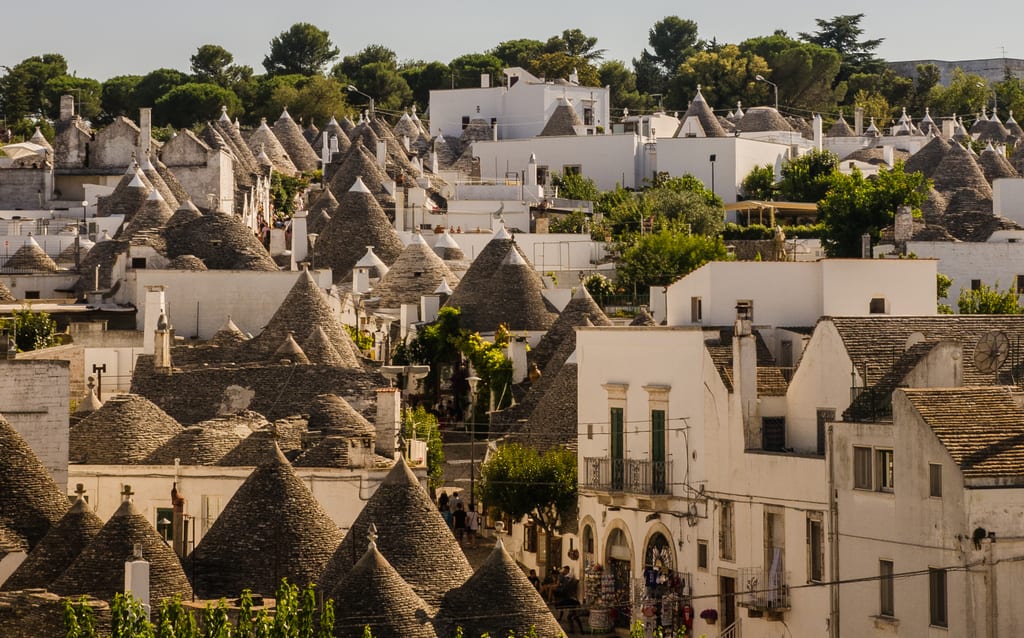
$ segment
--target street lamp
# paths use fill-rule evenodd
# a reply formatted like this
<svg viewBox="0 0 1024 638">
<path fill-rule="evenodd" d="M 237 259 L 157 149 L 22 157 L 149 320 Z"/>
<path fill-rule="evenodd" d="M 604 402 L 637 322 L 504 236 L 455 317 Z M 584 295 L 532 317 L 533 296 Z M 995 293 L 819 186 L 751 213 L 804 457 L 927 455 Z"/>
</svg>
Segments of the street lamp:
<svg viewBox="0 0 1024 638">
<path fill-rule="evenodd" d="M 168 533 L 173 523 L 165 517 L 161 517 L 157 522 L 157 527 L 161 537 L 165 544 L 169 546 L 167 539 Z"/>
<path fill-rule="evenodd" d="M 775 108 L 778 112 L 779 101 L 778 103 L 778 88 L 777 84 L 763 77 L 763 76 L 759 74 L 755 76 L 755 81 L 763 82 L 772 86 L 774 90 L 774 94 Z"/>
<path fill-rule="evenodd" d="M 315 271 L 315 246 L 319 235 L 315 233 L 308 233 L 307 236 L 309 246 L 310 254 L 311 265 L 310 270 Z"/>
<path fill-rule="evenodd" d="M 83 224 L 76 236 L 75 240 L 76 244 L 75 257 L 76 271 L 80 271 L 81 261 L 80 263 L 81 255 L 81 242 L 80 240 L 82 233 L 88 233 L 87 208 L 89 203 L 86 199 L 81 202 L 83 209 Z"/>
<path fill-rule="evenodd" d="M 368 99 L 369 101 L 369 112 L 371 117 L 375 116 L 374 115 L 374 98 L 367 94 L 359 90 L 356 86 L 351 84 L 347 85 L 348 92 L 356 93 Z"/>
<path fill-rule="evenodd" d="M 467 378 L 470 387 L 471 407 L 470 414 L 471 442 L 470 504 L 475 505 L 475 410 L 478 384 L 482 380 L 475 375 Z"/>
</svg>

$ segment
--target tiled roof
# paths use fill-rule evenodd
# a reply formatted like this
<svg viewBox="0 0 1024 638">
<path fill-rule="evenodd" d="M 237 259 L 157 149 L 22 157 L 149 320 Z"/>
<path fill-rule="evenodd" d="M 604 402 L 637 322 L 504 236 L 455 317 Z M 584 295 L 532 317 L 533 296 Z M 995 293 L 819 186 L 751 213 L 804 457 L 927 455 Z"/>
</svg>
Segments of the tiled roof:
<svg viewBox="0 0 1024 638">
<path fill-rule="evenodd" d="M 443 280 L 454 281 L 455 277 L 444 261 L 430 248 L 419 233 L 415 233 L 410 242 L 390 265 L 389 270 L 373 287 L 370 297 L 379 299 L 375 304 L 382 308 L 397 308 L 404 304 L 419 304 L 422 296 L 432 294 Z"/>
<path fill-rule="evenodd" d="M 342 397 L 332 394 L 324 394 L 316 397 L 310 407 L 310 412 L 307 426 L 308 430 L 331 430 L 337 434 L 354 437 L 375 436 L 376 432 L 375 426 L 368 421 L 363 415 L 358 412 Z"/>
<path fill-rule="evenodd" d="M 595 326 L 612 326 L 611 322 L 593 299 L 585 287 L 581 284 L 574 293 L 570 301 L 563 309 L 553 324 L 530 354 L 530 361 L 535 363 L 543 371 L 555 350 L 567 339 L 571 339 L 575 344 L 575 328 L 584 325 L 587 319 Z"/>
<path fill-rule="evenodd" d="M 275 170 L 286 175 L 294 177 L 300 172 L 292 161 L 287 152 L 275 134 L 267 124 L 264 117 L 260 126 L 249 135 L 248 144 L 250 149 L 254 154 L 265 153 L 270 160 Z"/>
<path fill-rule="evenodd" d="M 341 541 L 342 534 L 278 448 L 274 453 L 251 474 L 226 505 L 189 559 L 197 593 L 204 597 L 232 596 L 246 588 L 263 595 L 272 595 L 283 577 L 301 586 L 318 581 L 325 565 Z"/>
<path fill-rule="evenodd" d="M 438 613 L 436 624 L 440 635 L 453 635 L 457 627 L 462 627 L 466 636 L 479 636 L 485 634 L 493 636 L 524 635 L 534 630 L 538 636 L 561 636 L 564 632 L 539 594 L 528 580 L 522 569 L 508 553 L 499 538 L 494 549 L 483 564 L 464 585 L 451 591 L 445 596 Z"/>
<path fill-rule="evenodd" d="M 114 465 L 139 463 L 162 445 L 181 432 L 180 424 L 149 400 L 136 394 L 123 394 L 109 398 L 103 406 L 70 430 L 69 457 L 70 461 L 94 465 Z"/>
<path fill-rule="evenodd" d="M 319 166 L 319 158 L 305 138 L 301 129 L 290 116 L 285 108 L 280 116 L 273 126 L 273 131 L 297 170 L 303 172 L 316 170 Z"/>
<path fill-rule="evenodd" d="M 197 426 L 191 426 L 183 430 L 155 450 L 141 462 L 147 465 L 173 465 L 177 458 L 182 465 L 214 465 L 229 452 L 235 448 L 245 437 L 234 431 L 226 428 L 212 428 Z"/>
<path fill-rule="evenodd" d="M 13 271 L 28 273 L 43 273 L 54 272 L 58 270 L 58 266 L 42 249 L 33 237 L 29 236 L 28 240 L 5 262 L 4 268 Z"/>
<path fill-rule="evenodd" d="M 93 539 L 103 526 L 103 522 L 92 510 L 84 498 L 79 498 L 63 517 L 54 525 L 11 576 L 3 584 L 3 588 L 8 591 L 33 588 L 47 588 L 62 574 Z"/>
<path fill-rule="evenodd" d="M 394 263 L 403 249 L 403 243 L 378 202 L 371 193 L 369 187 L 357 177 L 352 186 L 342 195 L 337 212 L 323 230 L 315 246 L 317 263 L 333 268 L 335 283 L 345 280 L 368 246 L 374 246 L 375 252 L 385 263 Z"/>
<path fill-rule="evenodd" d="M 179 595 L 183 598 L 192 596 L 192 589 L 185 575 L 180 561 L 146 517 L 138 511 L 130 501 L 124 501 L 93 539 L 68 568 L 52 585 L 53 592 L 68 596 L 79 596 L 85 594 L 108 601 L 124 590 L 125 572 L 125 559 L 133 555 L 134 545 L 141 545 L 142 555 L 150 564 L 150 593 L 152 601 L 156 602 Z"/>
<path fill-rule="evenodd" d="M 940 136 L 935 136 L 919 150 L 908 158 L 905 164 L 905 172 L 910 173 L 920 171 L 928 178 L 932 177 L 940 164 L 943 158 L 950 148 L 950 143 Z"/>
<path fill-rule="evenodd" d="M 975 478 L 1016 479 L 1015 483 L 1024 482 L 1024 414 L 1007 387 L 973 387 L 969 388 L 901 389 L 909 402 L 929 426 L 968 479 Z"/>
<path fill-rule="evenodd" d="M 332 591 L 351 571 L 363 554 L 370 525 L 375 524 L 378 533 L 377 546 L 390 563 L 428 604 L 437 606 L 446 592 L 463 584 L 472 573 L 471 567 L 449 528 L 405 461 L 401 459 L 395 465 L 362 510 L 325 570 L 320 585 L 324 591 Z"/>
<path fill-rule="evenodd" d="M 53 525 L 58 522 L 68 509 L 68 503 L 62 492 L 30 446 L 14 428 L 0 414 L 0 505 L 0 524 L 26 541 L 30 547 L 35 547 Z"/>
</svg>

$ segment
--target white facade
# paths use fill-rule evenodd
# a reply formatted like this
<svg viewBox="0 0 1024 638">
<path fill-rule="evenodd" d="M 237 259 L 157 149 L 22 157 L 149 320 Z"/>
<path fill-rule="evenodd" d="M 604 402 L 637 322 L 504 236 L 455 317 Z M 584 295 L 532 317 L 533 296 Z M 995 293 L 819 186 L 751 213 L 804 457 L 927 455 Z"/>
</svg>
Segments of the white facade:
<svg viewBox="0 0 1024 638">
<path fill-rule="evenodd" d="M 737 137 L 703 137 L 681 138 L 659 139 L 657 143 L 657 172 L 667 172 L 670 176 L 692 175 L 698 178 L 709 188 L 713 188 L 725 203 L 737 202 L 742 180 L 755 168 L 788 160 L 791 152 L 788 144 Z"/>
<path fill-rule="evenodd" d="M 61 489 L 65 488 L 68 483 L 68 449 L 70 364 L 66 361 L 46 360 L 0 360 L 0 413 L 31 447 Z"/>
<path fill-rule="evenodd" d="M 1020 283 L 1024 283 L 1024 263 L 1024 244 L 1015 241 L 987 242 L 913 242 L 907 242 L 907 252 L 925 258 L 937 260 L 939 272 L 953 279 L 946 298 L 939 300 L 958 312 L 957 301 L 962 291 L 973 289 L 976 283 L 982 283 L 988 286 L 998 286 L 1002 291 L 1013 286 L 1021 291 Z"/>
<path fill-rule="evenodd" d="M 593 135 L 598 133 L 598 127 L 610 128 L 610 91 L 608 87 L 584 87 L 563 81 L 555 82 L 537 78 L 523 69 L 517 67 L 505 69 L 503 78 L 482 78 L 481 88 L 430 90 L 429 129 L 431 137 L 439 135 L 457 138 L 471 119 L 483 119 L 496 124 L 498 140 L 536 137 L 542 130 L 562 97 L 569 99 L 580 118 Z"/>
<path fill-rule="evenodd" d="M 733 322 L 738 301 L 752 301 L 754 324 L 760 326 L 812 326 L 820 316 L 852 316 L 872 314 L 872 300 L 884 299 L 884 315 L 934 315 L 936 311 L 934 284 L 936 273 L 936 260 L 893 260 L 829 259 L 813 262 L 710 262 L 666 288 L 651 287 L 652 307 L 659 322 L 667 318 L 668 325 L 695 325 L 728 326 Z M 667 297 L 667 316 L 659 312 L 655 297 Z"/>
<path fill-rule="evenodd" d="M 616 135 L 534 137 L 527 139 L 508 139 L 495 142 L 491 141 L 475 142 L 472 147 L 473 155 L 480 159 L 481 178 L 491 180 L 503 178 L 508 173 L 521 174 L 527 170 L 531 155 L 535 155 L 539 176 L 548 175 L 547 180 L 540 180 L 550 187 L 550 175 L 577 169 L 584 177 L 592 179 L 599 190 L 612 190 L 618 185 L 629 189 L 641 188 L 644 175 L 639 169 L 638 158 L 642 150 L 640 140 L 635 134 Z"/>
</svg>

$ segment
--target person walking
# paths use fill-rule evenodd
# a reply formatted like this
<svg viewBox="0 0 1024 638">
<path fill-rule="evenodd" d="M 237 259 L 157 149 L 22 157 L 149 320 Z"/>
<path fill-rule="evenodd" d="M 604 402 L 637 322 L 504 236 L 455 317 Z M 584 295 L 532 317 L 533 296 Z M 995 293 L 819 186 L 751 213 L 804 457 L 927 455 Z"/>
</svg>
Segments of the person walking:
<svg viewBox="0 0 1024 638">
<path fill-rule="evenodd" d="M 464 538 L 466 530 L 467 514 L 461 502 L 456 505 L 456 509 L 453 514 L 453 524 L 455 535 L 460 547 L 464 545 Z"/>
<path fill-rule="evenodd" d="M 476 548 L 476 539 L 480 523 L 480 517 L 476 510 L 476 506 L 475 503 L 470 503 L 468 512 L 466 518 L 466 533 L 470 546 L 470 547 Z"/>
<path fill-rule="evenodd" d="M 452 530 L 452 515 L 449 503 L 449 497 L 447 492 L 442 491 L 438 503 L 438 507 L 444 521 L 448 528 Z"/>
</svg>

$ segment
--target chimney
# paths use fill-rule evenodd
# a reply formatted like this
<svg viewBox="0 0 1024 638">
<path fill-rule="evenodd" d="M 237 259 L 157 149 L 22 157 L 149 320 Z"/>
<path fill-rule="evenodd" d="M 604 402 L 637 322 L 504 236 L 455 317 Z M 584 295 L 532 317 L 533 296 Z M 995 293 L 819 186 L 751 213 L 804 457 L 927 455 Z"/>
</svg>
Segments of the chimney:
<svg viewBox="0 0 1024 638">
<path fill-rule="evenodd" d="M 60 108 L 59 117 L 60 121 L 70 121 L 75 115 L 75 104 L 73 95 L 62 95 L 60 98 Z"/>
<path fill-rule="evenodd" d="M 522 383 L 526 378 L 529 371 L 527 360 L 527 345 L 525 337 L 512 337 L 506 349 L 506 356 L 512 361 L 513 372 L 512 383 Z"/>
<path fill-rule="evenodd" d="M 155 338 L 154 367 L 155 371 L 164 374 L 170 374 L 171 370 L 170 336 L 170 328 L 165 314 L 161 313 L 158 320 L 155 332 Z"/>
<path fill-rule="evenodd" d="M 411 152 L 410 140 L 407 135 L 402 135 L 401 139 L 402 145 L 407 154 L 408 153 Z"/>
<path fill-rule="evenodd" d="M 901 206 L 897 208 L 894 220 L 894 242 L 898 250 L 901 254 L 905 253 L 906 243 L 912 238 L 913 228 L 913 220 L 911 208 L 908 206 Z"/>
<path fill-rule="evenodd" d="M 381 140 L 377 142 L 376 155 L 377 163 L 383 170 L 386 166 L 387 150 L 385 141 Z"/>
<path fill-rule="evenodd" d="M 822 149 L 823 135 L 823 123 L 820 114 L 816 113 L 813 118 L 812 128 L 813 132 L 814 147 L 819 153 Z"/>
<path fill-rule="evenodd" d="M 370 291 L 371 287 L 370 283 L 369 268 L 365 267 L 355 267 L 353 270 L 353 275 L 352 292 L 355 294 L 364 294 Z"/>
<path fill-rule="evenodd" d="M 186 553 L 187 531 L 185 527 L 185 515 L 184 511 L 185 499 L 178 489 L 176 482 L 172 484 L 171 498 L 173 510 L 172 521 L 173 551 L 181 558 L 186 558 Z"/>
<path fill-rule="evenodd" d="M 854 115 L 854 131 L 857 136 L 862 136 L 864 132 L 864 108 L 859 106 L 855 108 Z"/>
<path fill-rule="evenodd" d="M 140 112 L 139 123 L 140 127 L 139 146 L 137 152 L 137 157 L 139 157 L 141 163 L 142 159 L 150 156 L 152 140 L 152 108 L 146 108 L 140 108 Z"/>
<path fill-rule="evenodd" d="M 150 563 L 142 556 L 142 544 L 136 543 L 133 547 L 133 554 L 125 562 L 124 590 L 137 602 L 141 603 L 148 619 L 151 612 L 150 601 Z"/>
<path fill-rule="evenodd" d="M 332 156 L 332 147 L 336 148 L 337 144 L 336 136 L 329 136 L 326 132 L 322 135 L 321 158 L 322 167 L 324 167 L 331 162 Z"/>
<path fill-rule="evenodd" d="M 745 449 L 756 449 L 761 447 L 760 434 L 760 425 L 757 421 L 757 373 L 756 340 L 752 330 L 752 308 L 749 302 L 737 302 L 737 317 L 734 325 L 733 346 L 733 390 L 739 400 L 744 428 Z"/>
<path fill-rule="evenodd" d="M 431 171 L 434 175 L 438 175 L 439 167 L 438 156 L 436 151 L 431 151 Z"/>
<path fill-rule="evenodd" d="M 490 74 L 486 73 L 482 73 L 480 79 L 480 88 L 490 88 L 491 82 L 491 78 Z"/>
<path fill-rule="evenodd" d="M 861 258 L 866 259 L 872 259 L 872 250 L 871 237 L 869 233 L 864 233 L 861 237 L 862 242 L 861 251 Z"/>
<path fill-rule="evenodd" d="M 309 240 L 307 227 L 308 215 L 307 211 L 297 211 L 292 218 L 291 252 L 292 256 L 292 266 L 295 270 L 298 264 L 306 261 L 309 257 Z"/>
<path fill-rule="evenodd" d="M 400 334 L 403 344 L 410 331 L 410 327 L 415 323 L 419 321 L 419 308 L 417 304 L 407 304 L 403 303 L 400 307 Z"/>
<path fill-rule="evenodd" d="M 531 154 L 526 171 L 525 180 L 525 186 L 533 187 L 537 186 L 537 162 L 535 154 Z"/>
<path fill-rule="evenodd" d="M 891 168 L 894 164 L 894 146 L 883 146 L 883 161 Z"/>
<path fill-rule="evenodd" d="M 435 321 L 439 314 L 439 310 L 441 303 L 441 296 L 438 294 L 422 295 L 420 307 L 422 322 L 431 323 Z"/>
<path fill-rule="evenodd" d="M 946 118 L 942 120 L 942 137 L 946 139 L 951 139 L 953 136 L 955 131 L 956 123 L 955 117 L 953 118 Z"/>
<path fill-rule="evenodd" d="M 165 300 L 165 285 L 148 285 L 146 288 L 143 331 L 144 335 L 143 353 L 153 355 L 154 351 L 156 330 L 159 320 L 166 315 L 167 310 Z"/>
<path fill-rule="evenodd" d="M 498 126 L 496 120 L 492 125 L 492 141 L 498 141 Z"/>
<path fill-rule="evenodd" d="M 397 387 L 377 388 L 376 425 L 376 442 L 375 449 L 377 453 L 387 458 L 394 458 L 398 450 L 397 439 L 400 427 L 401 405 L 401 396 Z"/>
</svg>

